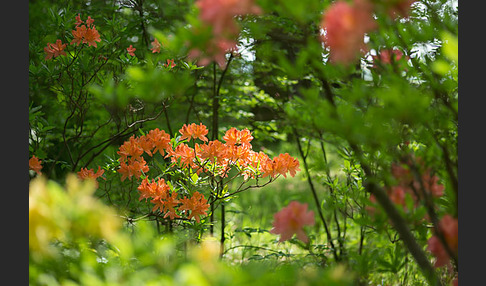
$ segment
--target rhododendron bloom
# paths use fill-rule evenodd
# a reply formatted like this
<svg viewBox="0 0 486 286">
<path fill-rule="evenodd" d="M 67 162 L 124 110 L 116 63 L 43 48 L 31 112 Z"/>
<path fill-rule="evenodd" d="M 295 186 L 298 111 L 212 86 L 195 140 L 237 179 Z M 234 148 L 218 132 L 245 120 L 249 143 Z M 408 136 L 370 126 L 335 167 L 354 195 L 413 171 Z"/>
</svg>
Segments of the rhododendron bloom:
<svg viewBox="0 0 486 286">
<path fill-rule="evenodd" d="M 135 48 L 131 45 L 126 49 L 129 55 L 131 56 L 135 56 L 134 52 L 136 51 L 136 48 Z"/>
<path fill-rule="evenodd" d="M 86 25 L 87 23 L 88 27 L 92 27 L 90 26 L 94 23 L 94 19 L 92 19 L 89 15 L 87 20 L 86 21 Z"/>
<path fill-rule="evenodd" d="M 85 33 L 84 36 L 83 43 L 87 43 L 89 45 L 87 46 L 92 46 L 97 47 L 97 43 L 95 42 L 101 42 L 100 36 L 98 32 L 94 26 L 92 28 L 88 28 Z"/>
<path fill-rule="evenodd" d="M 281 154 L 273 159 L 262 163 L 262 167 L 263 177 L 272 176 L 270 177 L 274 178 L 279 175 L 286 177 L 287 172 L 290 172 L 290 174 L 293 178 L 295 176 L 296 172 L 300 170 L 299 167 L 300 165 L 298 160 L 292 157 L 287 153 Z"/>
<path fill-rule="evenodd" d="M 79 12 L 78 14 L 75 18 L 76 22 L 75 23 L 76 27 L 77 27 L 83 23 L 83 20 L 82 22 Z"/>
<path fill-rule="evenodd" d="M 326 31 L 322 39 L 325 45 L 330 48 L 330 61 L 335 63 L 348 64 L 353 62 L 361 49 L 365 49 L 364 38 L 365 33 L 375 28 L 376 24 L 373 18 L 371 4 L 365 0 L 356 0 L 351 4 L 342 0 L 333 3 L 324 14 L 321 24 L 322 28 Z"/>
<path fill-rule="evenodd" d="M 76 26 L 76 30 L 72 30 L 72 34 L 74 38 L 71 42 L 71 45 L 75 44 L 78 45 L 82 43 L 83 43 L 84 37 L 86 33 L 87 29 L 85 25 L 81 25 L 83 26 Z"/>
<path fill-rule="evenodd" d="M 217 140 L 212 141 L 208 142 L 208 144 L 196 144 L 196 151 L 198 156 L 203 160 L 209 159 L 213 164 L 216 160 L 219 163 L 223 163 L 223 161 L 226 155 L 226 146 L 221 142 Z"/>
<path fill-rule="evenodd" d="M 197 223 L 201 222 L 200 221 L 200 216 L 207 216 L 207 211 L 209 207 L 209 204 L 207 204 L 207 201 L 202 194 L 197 191 L 193 193 L 192 197 L 189 198 L 185 197 L 179 201 L 182 203 L 179 207 L 180 210 L 185 210 L 186 212 L 190 211 L 190 214 L 188 215 L 188 219 L 190 219 L 194 217 Z"/>
<path fill-rule="evenodd" d="M 167 59 L 167 63 L 165 64 L 164 65 L 164 66 L 172 69 L 172 68 L 176 66 L 176 64 L 175 64 L 173 59 Z"/>
<path fill-rule="evenodd" d="M 157 128 L 155 129 L 150 131 L 146 136 L 146 138 L 152 142 L 155 148 L 153 151 L 154 155 L 158 150 L 162 157 L 165 153 L 165 150 L 169 148 L 170 146 L 170 135 L 165 132 L 164 130 L 160 130 Z"/>
<path fill-rule="evenodd" d="M 124 161 L 120 161 L 120 167 L 121 168 L 116 171 L 123 175 L 122 176 L 121 181 L 124 181 L 127 177 L 130 181 L 134 175 L 137 179 L 141 177 L 143 171 L 145 173 L 149 171 L 149 167 L 146 165 L 146 161 L 141 157 L 137 159 L 131 158 L 128 159 L 128 164 Z"/>
<path fill-rule="evenodd" d="M 239 145 L 241 146 L 235 145 L 230 145 L 226 144 L 227 146 L 226 155 L 225 155 L 227 159 L 233 162 L 242 161 L 246 161 L 249 155 L 250 148 L 246 145 Z"/>
<path fill-rule="evenodd" d="M 292 201 L 288 206 L 283 208 L 278 212 L 274 216 L 273 228 L 269 232 L 275 234 L 280 234 L 280 242 L 291 239 L 294 234 L 296 234 L 298 239 L 306 243 L 308 242 L 308 238 L 306 234 L 302 228 L 307 225 L 313 226 L 315 222 L 314 215 L 314 211 L 307 211 L 308 205 L 306 204 L 302 204 L 296 201 Z"/>
<path fill-rule="evenodd" d="M 251 134 L 251 132 L 247 129 L 242 130 L 240 131 L 233 127 L 227 131 L 223 137 L 223 140 L 225 140 L 226 144 L 231 145 L 242 145 L 246 146 L 250 148 L 252 147 L 250 141 L 254 138 Z"/>
<path fill-rule="evenodd" d="M 206 136 L 208 133 L 206 126 L 201 123 L 197 126 L 195 123 L 189 124 L 191 125 L 184 124 L 180 130 L 179 129 L 179 133 L 182 135 L 179 140 L 183 140 L 186 139 L 191 140 L 191 138 L 198 139 L 203 140 L 201 141 L 207 142 L 208 140 Z"/>
<path fill-rule="evenodd" d="M 447 244 L 451 251 L 455 254 L 457 254 L 458 248 L 458 220 L 447 214 L 443 217 L 439 223 L 439 229 L 442 233 Z M 428 245 L 427 249 L 437 258 L 434 264 L 435 267 L 440 267 L 448 264 L 450 259 L 449 255 L 442 244 L 439 238 L 435 235 L 428 240 Z"/>
<path fill-rule="evenodd" d="M 143 148 L 139 145 L 139 140 L 134 137 L 136 136 L 132 135 L 129 139 L 129 140 L 124 142 L 124 144 L 120 146 L 119 151 L 117 151 L 117 154 L 121 156 L 121 159 L 127 159 L 129 155 L 130 156 L 135 158 L 139 158 L 143 153 L 144 152 Z"/>
<path fill-rule="evenodd" d="M 93 169 L 81 168 L 81 169 L 77 174 L 78 178 L 83 180 L 88 179 L 94 180 L 96 188 L 98 187 L 98 183 L 96 179 L 104 174 L 104 170 L 101 170 L 101 168 L 99 165 L 97 172 L 95 173 Z"/>
<path fill-rule="evenodd" d="M 66 53 L 64 50 L 66 46 L 66 44 L 62 44 L 62 41 L 58 39 L 55 44 L 49 43 L 48 42 L 47 47 L 43 48 L 46 54 L 45 60 L 50 59 L 54 57 L 54 58 L 62 55 L 66 55 Z"/>
<path fill-rule="evenodd" d="M 175 150 L 167 149 L 168 155 L 165 157 L 170 156 L 173 163 L 179 163 L 180 161 L 181 166 L 185 168 L 189 166 L 192 167 L 196 164 L 194 162 L 195 156 L 194 149 L 183 143 L 182 143 L 177 146 Z"/>
<path fill-rule="evenodd" d="M 42 169 L 41 160 L 39 160 L 34 154 L 29 160 L 29 170 L 31 170 L 35 171 L 38 175 L 42 174 L 41 169 Z"/>
<path fill-rule="evenodd" d="M 151 183 L 148 179 L 149 178 L 144 178 L 141 183 L 137 189 L 140 191 L 140 195 L 139 200 L 140 201 L 143 199 L 147 200 L 148 199 L 166 199 L 170 190 L 170 187 L 166 184 L 164 179 L 162 178 L 157 181 L 157 183 L 153 178 Z"/>
<path fill-rule="evenodd" d="M 161 44 L 157 39 L 153 39 L 155 40 L 151 42 L 152 47 L 151 49 L 152 53 L 160 53 L 161 48 Z"/>
<path fill-rule="evenodd" d="M 180 203 L 179 199 L 177 199 L 177 194 L 176 192 L 172 192 L 172 194 L 168 195 L 164 198 L 158 197 L 154 198 L 151 202 L 155 205 L 152 210 L 152 211 L 156 211 L 158 208 L 160 212 L 165 213 L 164 218 L 168 217 L 169 215 L 170 219 L 172 219 L 181 217 L 176 213 L 175 207 Z"/>
<path fill-rule="evenodd" d="M 79 14 L 76 17 L 75 28 L 77 29 L 71 31 L 74 38 L 71 42 L 71 45 L 75 44 L 78 45 L 82 43 L 88 44 L 88 46 L 92 46 L 97 47 L 97 42 L 101 42 L 100 36 L 96 28 L 93 24 L 94 20 L 89 15 L 86 21 L 87 26 L 85 25 L 79 26 L 83 23 Z"/>
</svg>

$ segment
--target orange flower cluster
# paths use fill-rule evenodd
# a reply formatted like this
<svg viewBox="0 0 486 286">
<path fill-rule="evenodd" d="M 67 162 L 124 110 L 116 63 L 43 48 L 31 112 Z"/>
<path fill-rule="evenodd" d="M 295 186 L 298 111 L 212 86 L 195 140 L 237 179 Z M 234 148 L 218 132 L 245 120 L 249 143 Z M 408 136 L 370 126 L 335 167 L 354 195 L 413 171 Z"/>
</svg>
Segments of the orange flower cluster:
<svg viewBox="0 0 486 286">
<path fill-rule="evenodd" d="M 104 174 L 104 170 L 101 170 L 101 168 L 99 165 L 96 174 L 93 169 L 81 168 L 81 169 L 77 174 L 78 178 L 84 180 L 88 179 L 93 180 L 94 180 L 96 188 L 98 187 L 98 185 L 97 178 L 102 176 Z M 107 179 L 105 178 L 104 178 L 105 180 Z"/>
<path fill-rule="evenodd" d="M 270 177 L 275 178 L 282 174 L 285 178 L 288 174 L 293 177 L 299 169 L 299 161 L 286 153 L 271 159 L 264 152 L 253 152 L 251 142 L 253 137 L 248 129 L 240 130 L 233 128 L 229 129 L 223 137 L 224 142 L 217 140 L 209 141 L 206 136 L 209 132 L 205 125 L 192 123 L 183 125 L 179 132 L 181 136 L 177 138 L 175 148 L 171 143 L 170 135 L 157 128 L 140 137 L 131 136 L 118 150 L 120 165 L 118 172 L 122 175 L 121 180 L 136 178 L 139 179 L 143 173 L 147 173 L 149 169 L 143 157 L 144 152 L 151 157 L 158 152 L 165 158 L 170 158 L 172 167 L 188 168 L 200 175 L 202 173 L 212 176 L 227 176 L 230 169 L 235 167 L 244 178 Z M 150 181 L 146 176 L 139 186 L 140 196 L 139 200 L 149 200 L 154 205 L 153 211 L 158 210 L 171 219 L 180 218 L 183 213 L 189 219 L 194 218 L 199 223 L 201 216 L 206 216 L 209 205 L 206 198 L 200 192 L 194 192 L 191 197 L 178 198 L 178 193 L 169 186 L 162 178 Z M 194 148 L 188 146 L 194 140 Z M 201 144 L 195 142 L 197 140 L 205 142 Z"/>
<path fill-rule="evenodd" d="M 120 169 L 117 171 L 122 175 L 121 180 L 123 181 L 127 178 L 131 180 L 134 175 L 137 179 L 141 177 L 143 171 L 145 173 L 149 171 L 149 169 L 145 160 L 142 156 L 144 152 L 151 156 L 158 151 L 162 155 L 164 155 L 166 149 L 170 149 L 170 136 L 164 131 L 157 128 L 145 135 L 137 138 L 133 135 L 121 146 L 117 152 L 120 157 L 119 159 L 120 163 Z"/>
<path fill-rule="evenodd" d="M 163 178 L 156 181 L 153 178 L 151 183 L 146 177 L 137 189 L 140 191 L 140 196 L 139 200 L 146 199 L 144 200 L 151 199 L 150 202 L 154 204 L 152 211 L 158 210 L 162 213 L 164 213 L 164 218 L 169 217 L 170 219 L 179 218 L 182 213 L 186 214 L 188 219 L 195 218 L 196 222 L 200 223 L 200 216 L 207 216 L 207 212 L 209 205 L 203 195 L 196 191 L 189 199 L 185 196 L 179 200 L 177 192 L 171 190 L 170 186 L 166 184 Z"/>
<path fill-rule="evenodd" d="M 93 24 L 94 20 L 89 15 L 85 25 L 80 25 L 83 23 L 79 14 L 76 17 L 76 30 L 72 30 L 72 34 L 74 38 L 71 42 L 71 45 L 78 45 L 82 43 L 86 43 L 90 46 L 98 47 L 96 42 L 101 42 L 100 36 L 96 28 Z"/>
<path fill-rule="evenodd" d="M 410 195 L 415 203 L 414 207 L 417 207 L 421 199 L 423 199 L 421 190 L 422 188 L 420 181 L 416 180 L 410 167 L 410 162 L 403 164 L 392 164 L 391 169 L 392 176 L 397 180 L 398 184 L 390 187 L 386 188 L 389 197 L 395 204 L 403 206 L 406 210 L 406 196 Z M 421 180 L 425 192 L 435 197 L 441 197 L 444 193 L 445 186 L 438 183 L 439 179 L 436 175 L 431 176 L 431 170 L 426 169 L 422 174 Z M 371 202 L 375 203 L 376 199 L 372 194 L 370 197 Z"/>
<path fill-rule="evenodd" d="M 170 144 L 170 135 L 158 129 L 152 130 L 147 134 L 137 138 L 133 136 L 122 145 L 117 153 L 120 157 L 120 167 L 118 171 L 122 176 L 121 180 L 136 178 L 140 178 L 142 173 L 148 172 L 149 168 L 142 156 L 146 152 L 150 157 L 158 151 L 163 157 L 171 159 L 172 164 L 184 168 L 190 168 L 199 174 L 203 172 L 226 177 L 231 167 L 236 167 L 244 179 L 260 177 L 270 177 L 275 178 L 282 174 L 285 178 L 289 174 L 294 177 L 300 166 L 299 161 L 286 153 L 271 159 L 264 152 L 253 152 L 251 142 L 253 137 L 248 129 L 240 130 L 233 128 L 229 129 L 223 137 L 224 143 L 218 140 L 208 141 L 207 137 L 208 131 L 207 127 L 201 123 L 197 125 L 193 123 L 188 125 L 184 124 L 179 131 L 181 135 L 175 148 Z M 206 142 L 202 144 L 195 143 L 194 148 L 187 145 L 192 140 L 198 140 Z"/>
<path fill-rule="evenodd" d="M 207 128 L 201 122 L 198 126 L 194 123 L 190 124 L 191 125 L 184 124 L 180 130 L 179 131 L 182 135 L 179 140 L 183 140 L 186 139 L 190 140 L 191 138 L 198 139 L 202 141 L 207 142 L 208 140 L 206 136 L 208 132 Z"/>
<path fill-rule="evenodd" d="M 204 56 L 202 51 L 198 49 L 190 50 L 189 57 L 194 59 L 199 57 L 199 64 L 205 65 L 214 60 L 221 67 L 225 67 L 225 54 L 229 51 L 236 50 L 237 38 L 240 30 L 235 18 L 237 16 L 252 14 L 258 15 L 262 13 L 261 8 L 254 3 L 254 0 L 197 0 L 196 5 L 200 11 L 199 17 L 201 21 L 212 29 L 212 39 L 207 43 L 208 45 L 204 50 Z"/>
<path fill-rule="evenodd" d="M 66 44 L 62 44 L 62 41 L 58 39 L 55 44 L 49 43 L 47 45 L 44 49 L 46 56 L 45 58 L 46 60 L 54 58 L 62 55 L 66 55 L 66 53 L 64 50 L 66 46 Z"/>
<path fill-rule="evenodd" d="M 39 160 L 34 154 L 29 160 L 29 170 L 33 170 L 34 171 L 39 175 L 43 174 L 42 173 L 41 171 L 42 169 L 41 160 Z"/>
<path fill-rule="evenodd" d="M 76 25 L 75 30 L 72 30 L 73 39 L 70 44 L 73 45 L 75 44 L 78 45 L 82 43 L 86 43 L 90 46 L 98 47 L 96 42 L 101 42 L 100 36 L 96 28 L 93 24 L 94 20 L 89 15 L 87 20 L 85 21 L 86 25 L 82 25 L 83 23 L 79 14 L 75 17 L 76 21 L 75 23 Z M 48 60 L 62 55 L 66 55 L 66 52 L 64 50 L 68 44 L 62 44 L 62 40 L 58 39 L 55 44 L 49 43 L 47 45 L 44 49 L 46 55 L 45 59 Z"/>
</svg>

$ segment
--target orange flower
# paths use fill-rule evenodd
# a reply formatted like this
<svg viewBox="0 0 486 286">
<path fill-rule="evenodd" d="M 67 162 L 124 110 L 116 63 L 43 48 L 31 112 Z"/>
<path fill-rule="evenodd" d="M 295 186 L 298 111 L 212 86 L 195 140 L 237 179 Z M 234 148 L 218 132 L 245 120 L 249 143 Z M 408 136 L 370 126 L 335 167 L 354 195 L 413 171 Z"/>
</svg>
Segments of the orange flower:
<svg viewBox="0 0 486 286">
<path fill-rule="evenodd" d="M 209 141 L 208 140 L 206 136 L 208 133 L 206 126 L 201 123 L 197 126 L 195 123 L 189 124 L 191 125 L 184 124 L 180 130 L 179 131 L 179 132 L 182 136 L 178 139 L 181 141 L 185 139 L 191 140 L 189 139 L 193 138 L 196 139 L 196 138 L 201 140 L 205 142 Z"/>
<path fill-rule="evenodd" d="M 62 44 L 62 41 L 58 39 L 55 44 L 49 43 L 48 42 L 47 47 L 44 48 L 46 55 L 45 59 L 47 60 L 53 58 L 63 55 L 66 55 L 66 52 L 64 50 L 66 46 L 66 44 Z"/>
<path fill-rule="evenodd" d="M 92 46 L 97 47 L 96 41 L 97 42 L 101 42 L 100 36 L 98 32 L 95 27 L 95 26 L 92 27 L 87 29 L 84 35 L 83 43 L 88 43 L 88 46 Z"/>
<path fill-rule="evenodd" d="M 98 183 L 96 179 L 104 174 L 104 170 L 101 170 L 101 167 L 99 166 L 97 171 L 95 174 L 93 169 L 81 168 L 81 169 L 77 174 L 78 178 L 83 180 L 88 179 L 94 180 L 95 182 L 96 188 L 98 187 Z"/>
<path fill-rule="evenodd" d="M 161 43 L 156 39 L 155 38 L 153 42 L 151 42 L 152 48 L 152 53 L 160 53 L 161 47 Z"/>
<path fill-rule="evenodd" d="M 135 53 L 136 48 L 134 48 L 131 44 L 127 49 L 128 54 L 131 56 L 135 56 L 134 51 Z"/>
<path fill-rule="evenodd" d="M 247 159 L 249 155 L 250 148 L 246 145 L 230 145 L 226 144 L 226 148 L 227 148 L 225 156 L 227 159 L 233 162 L 239 161 L 240 162 L 246 162 Z"/>
<path fill-rule="evenodd" d="M 173 59 L 167 59 L 167 63 L 163 65 L 166 67 L 170 67 L 170 69 L 171 69 L 177 65 L 175 64 Z"/>
<path fill-rule="evenodd" d="M 252 168 L 246 168 L 243 172 L 244 179 L 246 180 L 250 177 L 255 179 L 255 174 L 261 169 L 263 165 L 267 164 L 267 162 L 271 161 L 268 156 L 268 155 L 263 152 L 255 152 L 251 150 L 250 150 L 247 157 L 246 161 L 241 164 L 244 167 L 250 166 Z"/>
<path fill-rule="evenodd" d="M 194 167 L 195 165 L 194 161 L 195 157 L 194 149 L 183 143 L 182 143 L 177 146 L 175 150 L 167 149 L 168 155 L 166 156 L 171 156 L 171 161 L 174 163 L 180 163 L 183 168 L 189 167 Z"/>
<path fill-rule="evenodd" d="M 88 27 L 91 27 L 92 23 L 93 25 L 94 19 L 92 19 L 89 15 L 87 20 L 86 21 L 86 25 L 87 23 Z"/>
<path fill-rule="evenodd" d="M 84 25 L 80 26 L 83 22 L 78 14 L 76 18 L 75 26 L 76 30 L 72 30 L 72 34 L 74 38 L 71 42 L 71 45 L 75 44 L 78 45 L 82 43 L 86 43 L 90 46 L 98 47 L 96 42 L 101 42 L 100 36 L 96 28 L 93 24 L 94 20 L 89 15 L 86 21 L 87 26 Z"/>
<path fill-rule="evenodd" d="M 324 14 L 322 19 L 321 26 L 325 30 L 325 34 L 322 39 L 326 46 L 330 48 L 330 61 L 335 63 L 348 64 L 354 61 L 361 48 L 365 50 L 364 38 L 364 34 L 373 29 L 376 25 L 373 18 L 371 4 L 366 0 L 354 0 L 353 5 L 342 0 L 334 2 Z"/>
<path fill-rule="evenodd" d="M 297 171 L 300 171 L 300 164 L 298 160 L 292 157 L 287 153 L 283 154 L 280 154 L 279 157 L 281 157 L 281 160 L 284 160 L 287 170 L 289 173 L 291 177 L 294 177 L 295 176 Z M 282 174 L 284 175 L 285 178 L 286 176 L 286 174 Z"/>
<path fill-rule="evenodd" d="M 83 22 L 80 17 L 80 16 L 79 12 L 78 14 L 75 18 L 76 22 L 75 23 L 76 27 L 77 27 L 83 23 Z"/>
<path fill-rule="evenodd" d="M 75 44 L 78 45 L 82 43 L 83 43 L 84 37 L 86 33 L 87 29 L 85 25 L 81 25 L 83 26 L 76 26 L 76 30 L 72 30 L 72 34 L 74 38 L 71 42 L 71 45 Z"/>
<path fill-rule="evenodd" d="M 190 219 L 194 217 L 197 223 L 201 222 L 200 221 L 200 216 L 207 216 L 207 211 L 209 207 L 209 204 L 207 204 L 207 201 L 202 194 L 196 191 L 192 196 L 191 198 L 184 197 L 184 198 L 179 201 L 183 204 L 178 208 L 181 210 L 185 210 L 187 214 L 189 210 L 190 212 L 189 216 L 188 214 L 188 219 Z"/>
<path fill-rule="evenodd" d="M 249 143 L 254 137 L 252 136 L 250 130 L 246 129 L 240 131 L 233 127 L 227 131 L 223 137 L 223 140 L 225 140 L 226 144 L 231 145 L 243 145 L 248 147 L 250 148 L 253 146 Z"/>
<path fill-rule="evenodd" d="M 218 163 L 222 163 L 224 159 L 226 152 L 226 146 L 218 140 L 213 140 L 215 141 L 211 141 L 207 144 L 201 144 L 203 145 L 196 144 L 196 151 L 199 157 L 203 160 L 209 159 L 213 164 L 216 160 Z"/>
<path fill-rule="evenodd" d="M 137 179 L 141 177 L 143 171 L 145 173 L 149 171 L 149 167 L 146 165 L 146 161 L 141 157 L 137 159 L 131 158 L 128 159 L 128 164 L 124 161 L 120 161 L 120 169 L 116 170 L 122 175 L 121 180 L 122 181 L 124 181 L 127 177 L 130 181 L 132 178 L 134 175 Z"/>
<path fill-rule="evenodd" d="M 34 171 L 39 175 L 41 175 L 42 174 L 41 169 L 43 168 L 41 164 L 42 161 L 38 159 L 34 154 L 29 160 L 29 170 L 33 170 Z"/>
<path fill-rule="evenodd" d="M 165 150 L 169 148 L 170 148 L 170 135 L 168 134 L 163 130 L 162 131 L 157 128 L 156 129 L 149 131 L 149 133 L 145 136 L 149 139 L 148 140 L 152 142 L 155 148 L 153 152 L 154 152 L 154 155 L 158 150 L 162 157 L 165 153 Z"/>
<path fill-rule="evenodd" d="M 287 153 L 284 154 L 281 154 L 270 161 L 263 162 L 262 167 L 262 173 L 263 173 L 262 177 L 270 176 L 274 178 L 280 174 L 286 177 L 288 171 L 293 178 L 298 170 L 300 171 L 299 167 L 300 165 L 298 160 L 292 157 Z"/>
<path fill-rule="evenodd" d="M 142 136 L 138 138 L 138 144 L 140 148 L 142 148 L 145 153 L 152 157 L 153 156 L 152 151 L 153 148 L 155 147 L 154 142 L 147 137 L 146 136 Z"/>
<path fill-rule="evenodd" d="M 155 205 L 152 210 L 153 211 L 157 210 L 158 209 L 163 213 L 165 212 L 164 218 L 168 217 L 169 215 L 170 219 L 179 218 L 180 216 L 176 213 L 176 209 L 175 208 L 180 202 L 177 198 L 177 194 L 176 192 L 172 192 L 172 194 L 167 196 L 165 199 L 160 198 L 156 198 L 151 201 Z"/>
<path fill-rule="evenodd" d="M 315 225 L 314 211 L 307 211 L 308 205 L 306 204 L 302 204 L 296 201 L 291 201 L 287 207 L 282 208 L 282 210 L 276 213 L 274 216 L 273 228 L 269 232 L 275 234 L 280 234 L 280 238 L 279 241 L 282 242 L 286 240 L 290 240 L 295 233 L 299 239 L 305 243 L 308 243 L 308 238 L 303 229 L 305 225 Z"/>
<path fill-rule="evenodd" d="M 143 199 L 147 200 L 148 199 L 165 200 L 168 196 L 169 190 L 170 192 L 170 187 L 166 184 L 164 179 L 163 178 L 158 180 L 156 183 L 154 179 L 153 178 L 151 184 L 148 179 L 149 178 L 145 178 L 141 183 L 137 189 L 140 191 L 140 195 L 139 200 L 140 201 Z"/>
<path fill-rule="evenodd" d="M 124 144 L 120 146 L 119 151 L 117 151 L 117 154 L 120 155 L 122 160 L 127 159 L 129 155 L 135 158 L 138 158 L 143 154 L 144 150 L 139 144 L 139 140 L 134 137 L 136 136 L 132 135 L 129 139 L 128 141 L 124 142 Z"/>
</svg>

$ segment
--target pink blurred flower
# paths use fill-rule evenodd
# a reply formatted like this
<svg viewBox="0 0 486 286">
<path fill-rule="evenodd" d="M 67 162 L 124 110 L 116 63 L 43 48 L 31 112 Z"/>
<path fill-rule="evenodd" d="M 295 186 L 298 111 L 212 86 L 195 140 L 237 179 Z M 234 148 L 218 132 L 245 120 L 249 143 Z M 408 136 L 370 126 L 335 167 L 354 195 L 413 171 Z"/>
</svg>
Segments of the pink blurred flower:
<svg viewBox="0 0 486 286">
<path fill-rule="evenodd" d="M 397 49 L 383 49 L 382 51 L 381 49 L 378 55 L 372 55 L 373 63 L 373 68 L 378 69 L 384 65 L 389 65 L 396 62 L 400 61 L 404 56 L 407 61 L 410 57 L 404 55 L 402 51 Z M 400 68 L 406 70 L 406 69 L 401 63 L 397 66 Z"/>
<path fill-rule="evenodd" d="M 403 56 L 403 52 L 397 49 L 389 50 L 391 49 L 384 49 L 386 50 L 381 50 L 379 54 L 375 56 L 372 56 L 373 60 L 375 61 L 379 61 L 386 64 L 390 64 L 392 61 L 396 61 L 400 60 Z"/>
<path fill-rule="evenodd" d="M 439 228 L 442 232 L 449 248 L 456 254 L 458 250 L 458 220 L 447 214 L 446 213 L 439 223 Z M 428 240 L 428 245 L 427 249 L 437 258 L 434 265 L 436 267 L 440 267 L 448 264 L 450 258 L 447 252 L 437 236 L 435 235 Z"/>
<path fill-rule="evenodd" d="M 231 52 L 236 50 L 237 40 L 240 29 L 235 19 L 236 16 L 242 16 L 250 14 L 258 15 L 262 13 L 261 8 L 254 3 L 254 0 L 197 0 L 196 5 L 199 9 L 199 18 L 204 24 L 205 28 L 211 28 L 212 38 L 201 46 L 196 47 L 192 46 L 188 56 L 191 59 L 197 59 L 199 65 L 207 65 L 214 60 L 223 69 L 226 64 L 226 53 Z"/>
<path fill-rule="evenodd" d="M 303 225 L 314 225 L 315 221 L 313 211 L 307 211 L 308 205 L 306 204 L 302 204 L 296 201 L 292 201 L 288 206 L 283 208 L 278 212 L 274 216 L 273 228 L 269 232 L 275 234 L 280 234 L 280 242 L 291 239 L 294 234 L 296 234 L 298 239 L 306 243 L 308 242 L 308 238 L 303 229 Z"/>
<path fill-rule="evenodd" d="M 356 0 L 351 4 L 343 0 L 334 2 L 324 14 L 321 23 L 322 28 L 325 30 L 325 35 L 323 35 L 322 40 L 326 46 L 330 48 L 330 61 L 336 63 L 349 64 L 355 60 L 360 50 L 365 50 L 364 37 L 365 33 L 375 28 L 376 24 L 373 18 L 373 12 L 372 5 L 366 0 Z"/>
<path fill-rule="evenodd" d="M 153 39 L 155 40 L 151 42 L 152 48 L 152 53 L 160 53 L 161 47 L 162 46 L 160 42 L 156 39 Z"/>
<path fill-rule="evenodd" d="M 254 4 L 254 0 L 199 0 L 195 3 L 200 10 L 199 18 L 204 22 L 212 26 L 214 35 L 229 34 L 238 34 L 239 28 L 233 18 L 238 15 L 255 14 L 261 14 L 261 8 Z"/>
<path fill-rule="evenodd" d="M 237 51 L 237 45 L 236 41 L 224 38 L 213 38 L 207 42 L 203 53 L 201 49 L 195 48 L 191 49 L 187 57 L 192 60 L 197 59 L 198 61 L 198 65 L 205 66 L 213 61 L 217 63 L 222 70 L 226 65 L 226 54 L 230 52 Z"/>
</svg>

